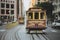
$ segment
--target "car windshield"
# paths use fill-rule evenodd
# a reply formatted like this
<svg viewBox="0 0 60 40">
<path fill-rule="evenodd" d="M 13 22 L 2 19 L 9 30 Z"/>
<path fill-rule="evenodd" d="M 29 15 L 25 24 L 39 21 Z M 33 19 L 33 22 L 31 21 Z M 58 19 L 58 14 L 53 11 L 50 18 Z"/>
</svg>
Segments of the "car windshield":
<svg viewBox="0 0 60 40">
<path fill-rule="evenodd" d="M 55 21 L 59 23 L 60 23 L 60 20 Z"/>
</svg>

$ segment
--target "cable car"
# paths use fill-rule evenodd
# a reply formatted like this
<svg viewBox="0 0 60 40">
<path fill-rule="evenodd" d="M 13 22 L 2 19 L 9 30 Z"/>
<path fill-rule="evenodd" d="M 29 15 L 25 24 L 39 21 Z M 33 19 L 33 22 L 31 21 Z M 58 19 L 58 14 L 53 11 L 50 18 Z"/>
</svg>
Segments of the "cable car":
<svg viewBox="0 0 60 40">
<path fill-rule="evenodd" d="M 19 17 L 19 22 L 18 20 L 19 24 L 24 24 L 24 17 Z"/>
<path fill-rule="evenodd" d="M 32 30 L 42 30 L 46 29 L 46 18 L 47 20 L 46 14 L 46 10 L 44 10 L 40 8 L 36 8 L 32 7 L 34 8 L 30 8 L 28 9 L 30 10 L 26 11 L 27 19 L 26 29 L 28 29 L 28 33 Z"/>
</svg>

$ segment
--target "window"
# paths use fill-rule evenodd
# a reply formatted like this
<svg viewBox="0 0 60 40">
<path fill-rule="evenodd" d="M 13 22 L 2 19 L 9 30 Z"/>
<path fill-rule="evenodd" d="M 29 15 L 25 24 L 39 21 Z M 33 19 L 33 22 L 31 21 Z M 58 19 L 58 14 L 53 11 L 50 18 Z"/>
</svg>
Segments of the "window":
<svg viewBox="0 0 60 40">
<path fill-rule="evenodd" d="M 5 10 L 3 9 L 1 9 L 1 14 L 4 14 L 5 12 Z"/>
<path fill-rule="evenodd" d="M 14 21 L 14 15 L 12 20 Z"/>
<path fill-rule="evenodd" d="M 60 16 L 60 11 L 59 13 L 59 18 Z"/>
<path fill-rule="evenodd" d="M 8 20 L 10 23 L 11 19 L 10 17 L 12 16 L 8 16 Z"/>
<path fill-rule="evenodd" d="M 56 0 L 56 3 L 58 3 L 58 0 Z"/>
<path fill-rule="evenodd" d="M 9 14 L 9 10 L 6 10 L 6 14 Z"/>
<path fill-rule="evenodd" d="M 5 2 L 5 0 L 0 0 L 1 2 Z"/>
<path fill-rule="evenodd" d="M 44 13 L 42 13 L 44 12 L 40 13 L 40 19 L 43 19 L 44 17 Z"/>
<path fill-rule="evenodd" d="M 7 0 L 6 1 L 7 3 Z"/>
<path fill-rule="evenodd" d="M 60 3 L 60 0 L 59 1 Z"/>
<path fill-rule="evenodd" d="M 8 16 L 8 19 L 10 19 L 10 16 Z"/>
<path fill-rule="evenodd" d="M 14 8 L 14 4 L 11 4 L 11 8 Z"/>
<path fill-rule="evenodd" d="M 56 1 L 54 0 L 49 0 L 52 1 Z"/>
<path fill-rule="evenodd" d="M 28 15 L 29 19 L 33 19 L 33 13 L 29 13 Z"/>
<path fill-rule="evenodd" d="M 4 16 L 1 16 L 1 20 L 3 21 L 4 20 Z"/>
<path fill-rule="evenodd" d="M 60 3 L 59 6 L 60 8 Z"/>
<path fill-rule="evenodd" d="M 54 10 L 58 9 L 57 8 L 57 5 L 54 5 Z"/>
<path fill-rule="evenodd" d="M 37 3 L 40 4 L 40 2 Z"/>
<path fill-rule="evenodd" d="M 5 0 L 2 1 L 5 2 Z"/>
<path fill-rule="evenodd" d="M 7 16 L 4 16 L 4 19 L 7 19 Z"/>
<path fill-rule="evenodd" d="M 3 0 L 1 0 L 1 1 L 2 1 Z"/>
<path fill-rule="evenodd" d="M 36 12 L 35 15 L 35 19 L 39 19 L 39 13 Z"/>
<path fill-rule="evenodd" d="M 5 4 L 3 3 L 1 3 L 1 8 L 4 8 L 5 6 Z"/>
<path fill-rule="evenodd" d="M 41 0 L 37 0 L 39 1 Z"/>
<path fill-rule="evenodd" d="M 14 4 L 14 1 L 13 2 Z"/>
<path fill-rule="evenodd" d="M 12 1 L 11 2 L 12 4 Z"/>
<path fill-rule="evenodd" d="M 47 0 L 43 0 L 45 1 Z"/>
<path fill-rule="evenodd" d="M 14 14 L 14 10 L 11 10 L 11 14 Z"/>
<path fill-rule="evenodd" d="M 6 8 L 9 8 L 9 4 L 6 4 Z"/>
</svg>

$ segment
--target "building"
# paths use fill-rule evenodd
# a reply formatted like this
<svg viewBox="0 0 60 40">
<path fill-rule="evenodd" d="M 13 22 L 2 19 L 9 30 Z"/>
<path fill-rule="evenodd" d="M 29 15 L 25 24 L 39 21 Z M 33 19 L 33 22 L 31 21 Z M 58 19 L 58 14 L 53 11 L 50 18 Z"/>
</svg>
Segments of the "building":
<svg viewBox="0 0 60 40">
<path fill-rule="evenodd" d="M 54 14 L 54 19 L 60 20 L 60 0 L 54 0 L 52 1 L 53 3 L 54 7 L 53 16 Z"/>
<path fill-rule="evenodd" d="M 17 0 L 17 20 L 19 16 L 18 17 L 19 13 L 19 0 Z"/>
<path fill-rule="evenodd" d="M 17 1 L 15 0 L 0 0 L 0 17 L 2 21 L 2 18 L 5 23 L 6 21 L 9 22 L 16 21 L 17 19 L 17 12 L 16 7 Z"/>
<path fill-rule="evenodd" d="M 52 2 L 52 0 L 31 0 L 31 7 L 35 6 L 37 3 L 39 5 L 40 3 L 45 5 L 44 6 L 42 5 L 41 8 L 46 9 L 47 18 L 47 22 L 49 22 L 50 20 L 51 24 L 53 20 L 51 19 L 53 19 L 52 14 L 53 7 Z M 39 7 L 41 6 L 37 6 Z"/>
<path fill-rule="evenodd" d="M 22 1 L 24 0 L 19 0 L 19 17 L 23 16 L 23 2 Z"/>
<path fill-rule="evenodd" d="M 31 0 L 30 8 L 31 7 L 32 7 L 36 4 L 44 2 L 48 2 L 48 0 Z"/>
</svg>

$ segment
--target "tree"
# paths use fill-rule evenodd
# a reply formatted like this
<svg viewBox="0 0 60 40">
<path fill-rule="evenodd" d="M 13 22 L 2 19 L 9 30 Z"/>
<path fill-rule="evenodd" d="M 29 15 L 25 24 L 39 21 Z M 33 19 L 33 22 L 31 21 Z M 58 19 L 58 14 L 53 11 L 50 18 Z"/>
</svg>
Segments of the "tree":
<svg viewBox="0 0 60 40">
<path fill-rule="evenodd" d="M 47 17 L 50 18 L 52 18 L 52 12 L 54 9 L 54 5 L 53 7 L 52 3 L 46 2 L 42 2 L 44 3 L 39 3 L 34 6 L 40 7 L 46 10 L 47 11 L 46 14 L 47 12 Z"/>
</svg>

